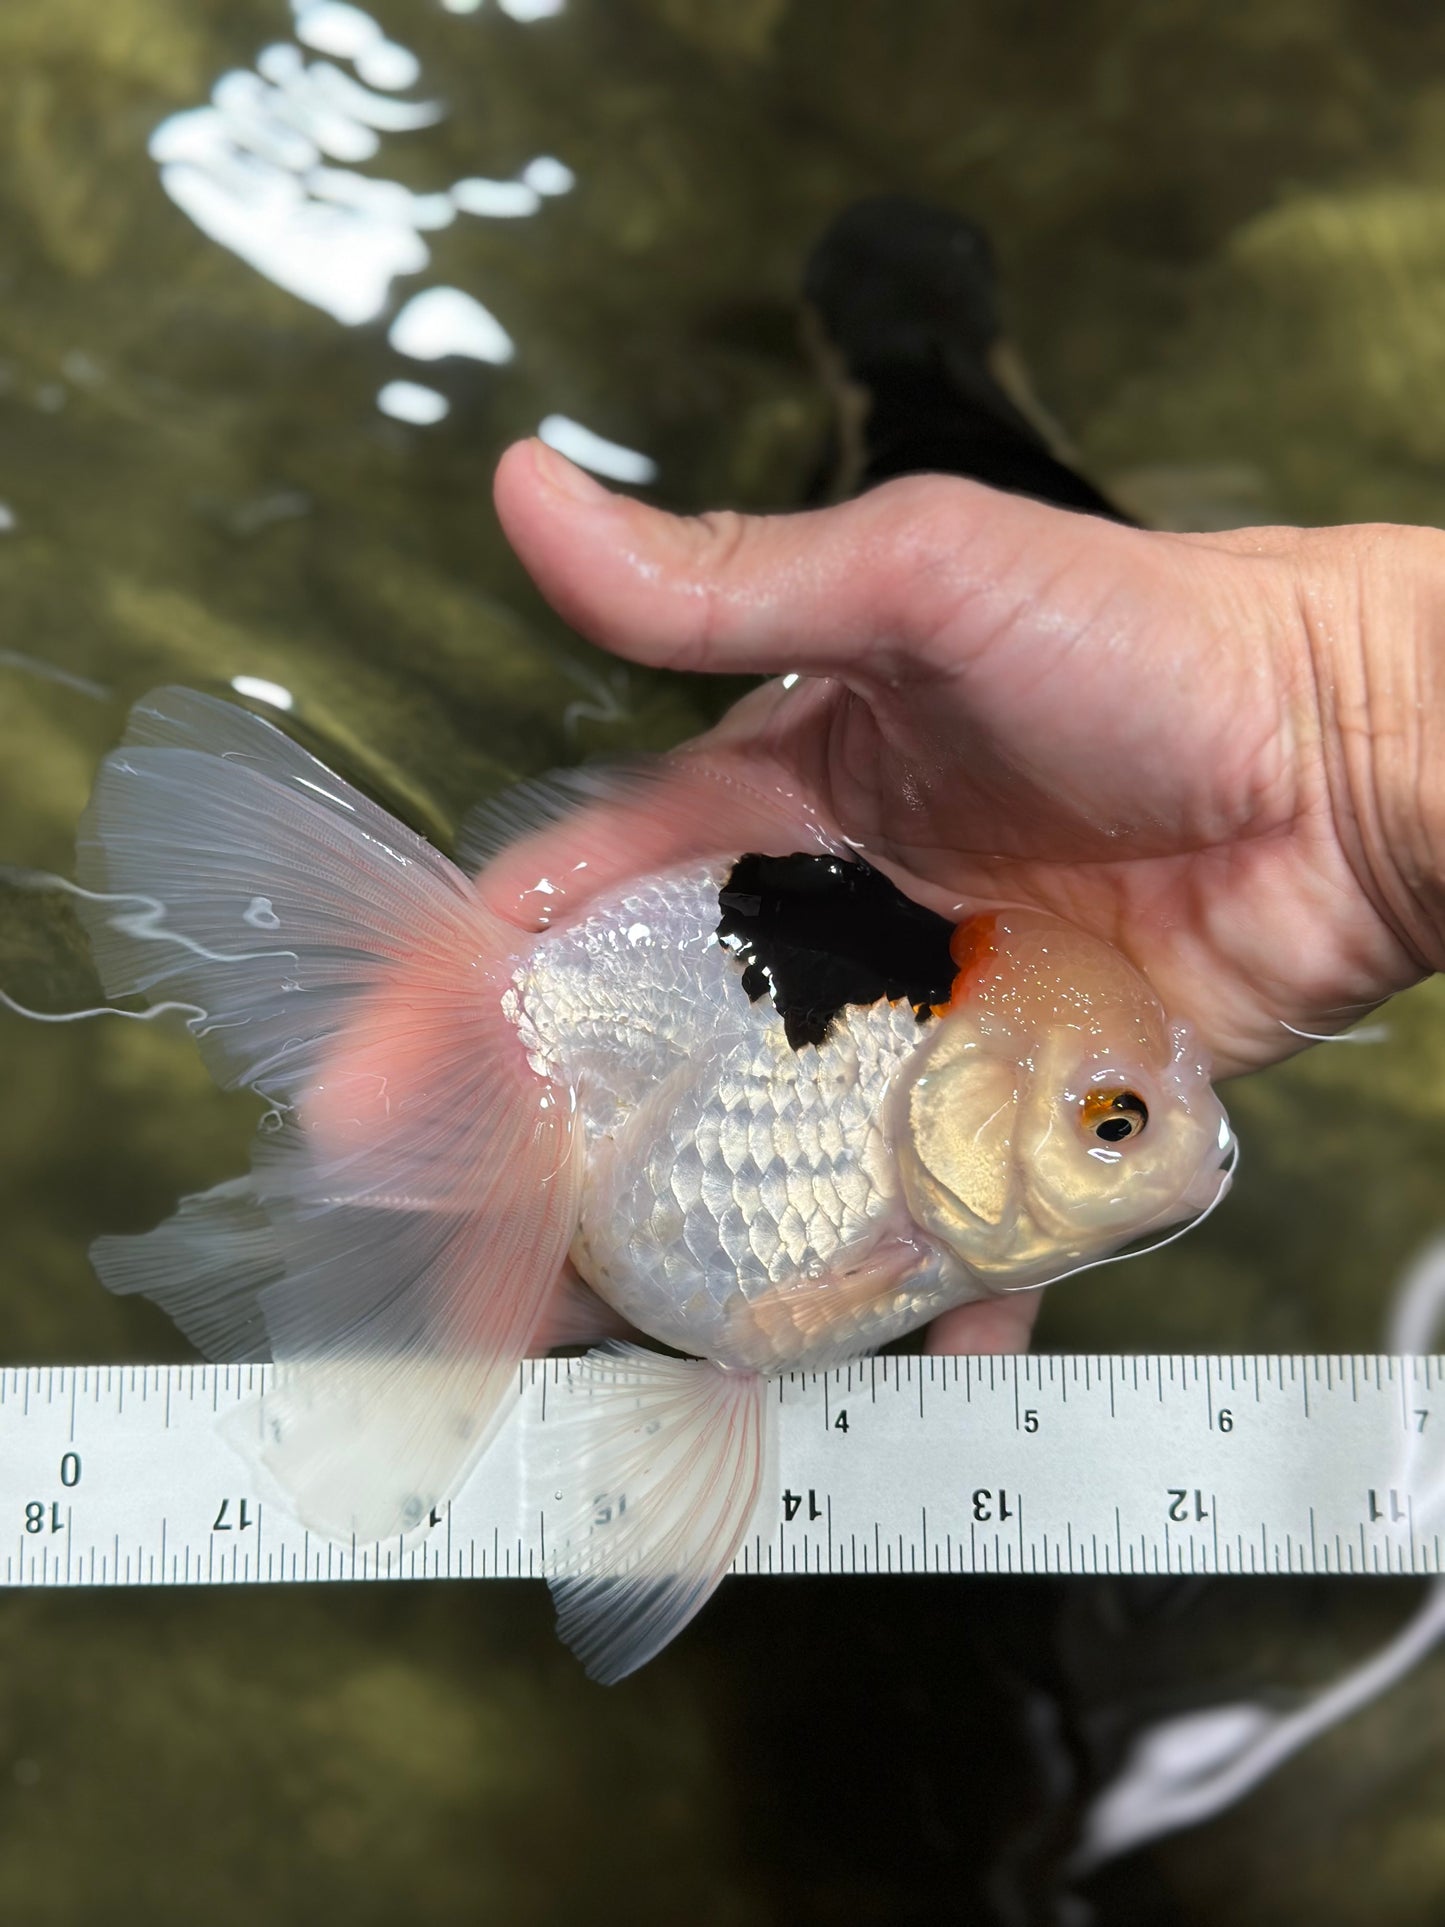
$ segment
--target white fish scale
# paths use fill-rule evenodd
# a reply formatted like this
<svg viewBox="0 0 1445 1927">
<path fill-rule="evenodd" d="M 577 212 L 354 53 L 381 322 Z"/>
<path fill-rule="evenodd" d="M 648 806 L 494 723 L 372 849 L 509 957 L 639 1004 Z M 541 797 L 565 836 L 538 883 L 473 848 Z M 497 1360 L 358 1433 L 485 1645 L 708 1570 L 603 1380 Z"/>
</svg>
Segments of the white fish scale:
<svg viewBox="0 0 1445 1927">
<path fill-rule="evenodd" d="M 693 1051 L 711 1046 L 726 1022 L 725 983 L 710 966 L 718 917 L 716 892 L 727 866 L 637 882 L 581 923 L 540 939 L 516 978 L 526 1016 L 548 1059 L 582 1090 L 593 1092 L 589 1121 L 600 1124 L 613 1106 L 643 1094 Z"/>
<path fill-rule="evenodd" d="M 898 1063 L 898 1032 L 886 1007 L 866 1023 L 841 1026 L 837 1046 L 856 1066 L 856 1081 L 844 1080 L 841 1156 L 825 1144 L 815 1073 L 825 1053 L 778 1048 L 776 1015 L 730 1049 L 711 1088 L 702 1066 L 670 1081 L 666 1096 L 667 1132 L 654 1135 L 650 1112 L 634 1134 L 621 1127 L 613 1183 L 588 1194 L 582 1224 L 589 1261 L 603 1288 L 626 1313 L 656 1331 L 659 1319 L 703 1285 L 718 1329 L 736 1302 L 825 1274 L 846 1247 L 870 1240 L 897 1193 L 878 1117 L 888 1079 Z M 694 1330 L 673 1339 L 697 1347 L 707 1335 Z M 675 1225 L 677 1211 L 682 1215 L 681 1239 L 662 1235 Z M 725 1089 L 732 1108 L 719 1111 L 718 1089 Z"/>
<path fill-rule="evenodd" d="M 886 1218 L 896 1218 L 897 1180 L 882 1126 L 890 1080 L 926 1033 L 907 1005 L 876 1004 L 842 1013 L 822 1048 L 790 1049 L 771 1002 L 750 1003 L 741 987 L 741 965 L 712 939 L 725 864 L 634 885 L 575 927 L 541 939 L 517 978 L 529 1044 L 576 1089 L 588 1139 L 588 1176 L 574 1258 L 589 1281 L 635 1325 L 683 1349 L 719 1357 L 735 1348 L 728 1334 L 748 1302 L 794 1285 L 806 1288 L 876 1240 Z M 858 1320 L 852 1316 L 838 1326 L 843 1338 Z"/>
<path fill-rule="evenodd" d="M 771 1159 L 759 1185 L 759 1207 L 774 1225 L 792 1198 L 787 1163 L 779 1156 Z M 806 1188 L 807 1174 L 799 1173 L 799 1185 Z"/>
<path fill-rule="evenodd" d="M 700 1203 L 703 1189 L 703 1165 L 696 1143 L 680 1145 L 669 1176 L 669 1188 L 678 1207 L 683 1214 Z"/>
</svg>

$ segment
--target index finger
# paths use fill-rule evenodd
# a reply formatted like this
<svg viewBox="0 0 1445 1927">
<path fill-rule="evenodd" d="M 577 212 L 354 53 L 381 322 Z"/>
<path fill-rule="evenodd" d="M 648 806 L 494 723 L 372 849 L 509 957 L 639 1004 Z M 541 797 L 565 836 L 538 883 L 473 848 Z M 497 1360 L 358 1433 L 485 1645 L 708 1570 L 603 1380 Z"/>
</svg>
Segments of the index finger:
<svg viewBox="0 0 1445 1927">
<path fill-rule="evenodd" d="M 967 1304 L 939 1316 L 928 1327 L 924 1350 L 931 1355 L 995 1354 L 1027 1352 L 1032 1330 L 1041 1306 L 1041 1291 L 1009 1292 Z"/>
</svg>

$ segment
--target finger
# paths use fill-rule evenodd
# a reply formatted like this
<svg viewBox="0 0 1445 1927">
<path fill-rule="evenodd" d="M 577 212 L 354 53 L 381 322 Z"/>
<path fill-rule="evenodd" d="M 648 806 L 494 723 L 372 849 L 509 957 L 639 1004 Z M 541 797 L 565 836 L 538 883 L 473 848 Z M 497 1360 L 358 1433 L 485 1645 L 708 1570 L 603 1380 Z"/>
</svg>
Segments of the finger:
<svg viewBox="0 0 1445 1927">
<path fill-rule="evenodd" d="M 495 501 L 506 536 L 542 591 L 570 624 L 618 654 L 654 665 L 712 672 L 846 673 L 855 682 L 887 680 L 918 666 L 919 654 L 970 599 L 979 603 L 980 630 L 990 633 L 1017 608 L 1021 582 L 1045 548 L 1056 567 L 1060 548 L 1127 538 L 1132 532 L 949 476 L 906 477 L 834 508 L 790 515 L 676 517 L 608 491 L 542 443 L 533 440 L 508 449 L 496 474 Z"/>
<path fill-rule="evenodd" d="M 940 1316 L 928 1328 L 925 1347 L 927 1354 L 948 1355 L 1025 1352 L 1028 1348 L 1032 1329 L 1040 1309 L 1042 1296 L 1037 1290 L 1004 1294 L 970 1303 Z"/>
</svg>

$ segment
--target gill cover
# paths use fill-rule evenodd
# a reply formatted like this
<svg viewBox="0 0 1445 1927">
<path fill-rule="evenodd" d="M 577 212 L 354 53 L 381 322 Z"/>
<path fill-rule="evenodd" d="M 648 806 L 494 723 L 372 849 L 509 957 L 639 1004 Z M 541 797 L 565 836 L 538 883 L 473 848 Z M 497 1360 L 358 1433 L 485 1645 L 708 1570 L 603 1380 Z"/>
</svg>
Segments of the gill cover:
<svg viewBox="0 0 1445 1927">
<path fill-rule="evenodd" d="M 1146 1233 L 1198 1216 L 1216 1200 L 1227 1181 L 1220 1166 L 1233 1140 L 1210 1081 L 1208 1062 L 1187 1024 L 1170 1022 L 1146 981 L 1112 946 L 1040 911 L 1010 911 L 991 917 L 969 941 L 971 960 L 951 1009 L 910 1061 L 896 1095 L 893 1126 L 905 1199 L 915 1221 L 954 1251 L 992 1291 L 1036 1285 L 1112 1253 Z M 1127 1134 L 1098 1126 L 1099 1117 L 1128 1119 Z"/>
</svg>

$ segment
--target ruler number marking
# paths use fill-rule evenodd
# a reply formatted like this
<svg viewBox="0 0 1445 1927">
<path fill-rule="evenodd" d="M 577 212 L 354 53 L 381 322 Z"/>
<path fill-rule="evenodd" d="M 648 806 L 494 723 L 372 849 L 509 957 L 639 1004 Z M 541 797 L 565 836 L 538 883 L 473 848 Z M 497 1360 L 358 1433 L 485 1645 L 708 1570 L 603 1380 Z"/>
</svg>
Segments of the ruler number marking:
<svg viewBox="0 0 1445 1927">
<path fill-rule="evenodd" d="M 1213 1493 L 1206 1505 L 1201 1488 L 1168 1488 L 1167 1519 L 1177 1523 L 1203 1522 L 1213 1516 Z"/>
<path fill-rule="evenodd" d="M 24 1513 L 24 1531 L 32 1536 L 44 1532 L 57 1533 L 66 1529 L 69 1523 L 69 1508 L 63 1518 L 59 1501 L 44 1501 L 39 1499 L 26 1502 Z M 61 1456 L 59 1464 L 59 1483 L 67 1489 L 73 1489 L 80 1481 L 82 1467 L 79 1454 L 70 1449 Z"/>
</svg>

